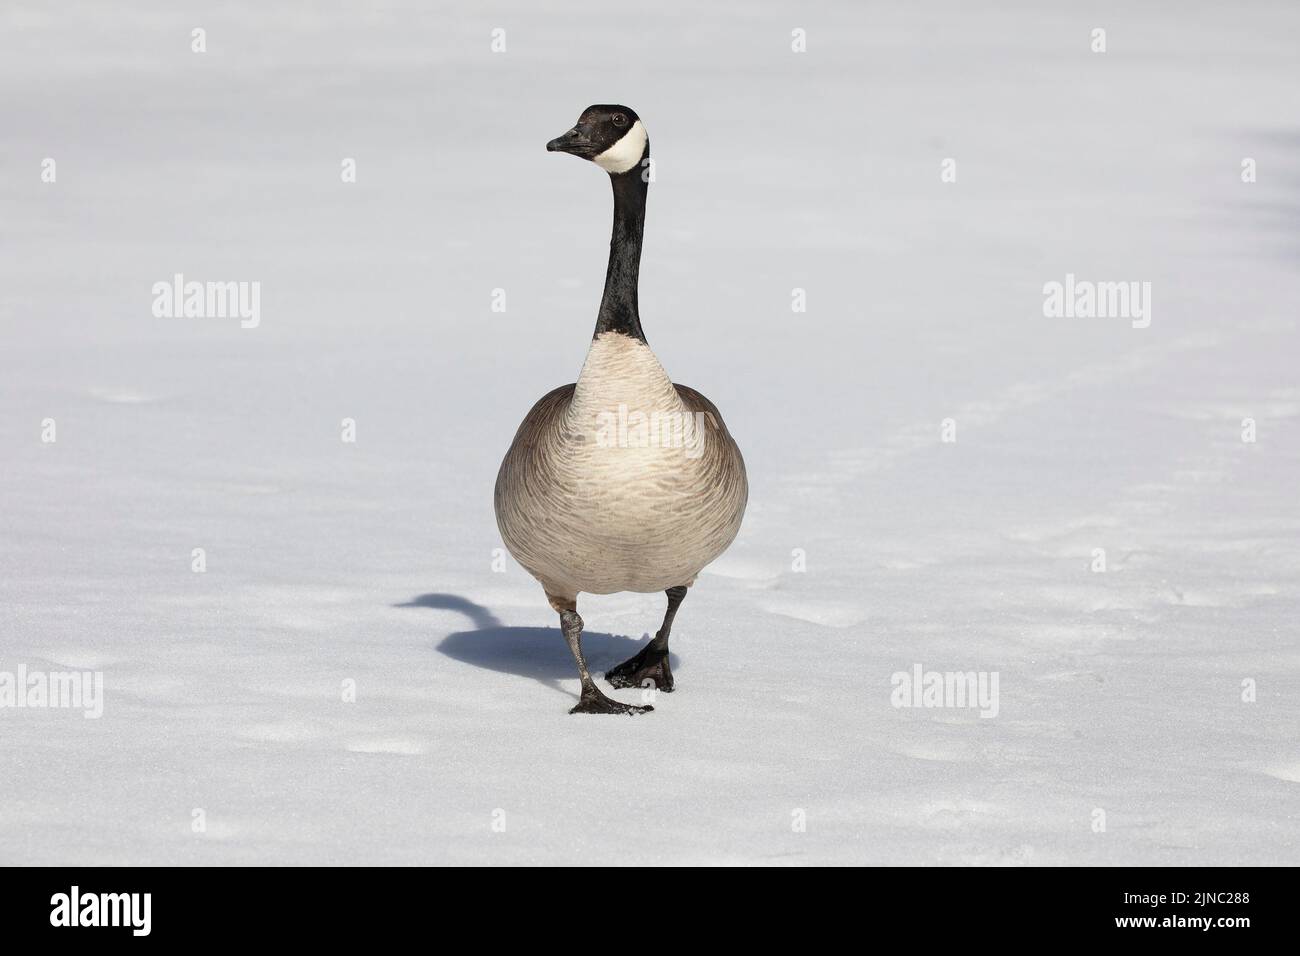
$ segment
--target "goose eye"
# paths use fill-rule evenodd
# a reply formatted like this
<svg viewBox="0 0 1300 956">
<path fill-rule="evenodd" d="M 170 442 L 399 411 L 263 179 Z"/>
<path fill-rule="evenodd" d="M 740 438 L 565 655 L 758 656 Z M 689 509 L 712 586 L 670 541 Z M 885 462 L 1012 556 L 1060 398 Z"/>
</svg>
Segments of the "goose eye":
<svg viewBox="0 0 1300 956">
<path fill-rule="evenodd" d="M 627 119 L 625 115 L 620 113 L 617 113 L 612 116 L 612 121 L 615 126 L 621 128 L 627 124 Z"/>
</svg>

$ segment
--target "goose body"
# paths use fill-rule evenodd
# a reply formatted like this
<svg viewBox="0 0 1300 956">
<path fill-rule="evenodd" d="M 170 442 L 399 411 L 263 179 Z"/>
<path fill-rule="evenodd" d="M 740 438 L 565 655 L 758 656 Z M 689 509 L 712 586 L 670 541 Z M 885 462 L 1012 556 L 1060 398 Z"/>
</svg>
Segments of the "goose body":
<svg viewBox="0 0 1300 956">
<path fill-rule="evenodd" d="M 728 547 L 739 529 L 748 493 L 742 456 L 713 404 L 695 390 L 673 384 L 647 344 L 618 333 L 604 333 L 594 340 L 577 383 L 554 390 L 536 404 L 523 423 L 501 467 L 496 488 L 496 508 L 501 535 L 512 555 L 552 595 L 574 597 L 579 593 L 655 592 L 692 584 L 700 571 Z"/>
<path fill-rule="evenodd" d="M 715 406 L 696 390 L 673 383 L 648 345 L 641 330 L 637 294 L 647 183 L 640 173 L 650 151 L 644 127 L 633 111 L 621 106 L 594 106 L 585 111 L 574 129 L 548 144 L 548 150 L 568 152 L 590 160 L 610 174 L 615 200 L 614 225 L 605 289 L 592 342 L 577 382 L 557 388 L 537 402 L 521 424 L 501 466 L 495 488 L 495 510 L 501 535 L 512 556 L 541 583 L 578 665 L 583 690 L 574 712 L 635 714 L 652 708 L 611 701 L 593 684 L 581 651 L 582 620 L 575 609 L 578 593 L 667 592 L 668 608 L 662 628 L 637 656 L 605 674 L 614 687 L 653 685 L 668 692 L 674 688 L 666 645 L 676 610 L 701 570 L 729 546 L 740 528 L 748 494 L 743 458 Z"/>
</svg>

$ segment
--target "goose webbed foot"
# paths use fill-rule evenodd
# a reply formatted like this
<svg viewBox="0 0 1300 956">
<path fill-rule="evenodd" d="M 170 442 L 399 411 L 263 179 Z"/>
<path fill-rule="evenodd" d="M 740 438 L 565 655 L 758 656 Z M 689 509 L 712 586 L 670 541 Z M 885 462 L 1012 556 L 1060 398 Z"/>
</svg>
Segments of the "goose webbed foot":
<svg viewBox="0 0 1300 956">
<path fill-rule="evenodd" d="M 555 595 L 548 591 L 548 600 L 560 614 L 561 628 L 578 668 L 581 685 L 581 692 L 578 704 L 571 709 L 569 713 L 604 714 L 622 714 L 633 716 L 652 711 L 653 707 L 649 705 L 629 705 L 612 699 L 603 694 L 592 679 L 581 648 L 582 618 L 576 613 L 576 596 Z"/>
<path fill-rule="evenodd" d="M 633 716 L 654 710 L 652 705 L 630 705 L 608 698 L 593 685 L 589 688 L 584 687 L 579 701 L 568 713 L 573 714 L 582 713 L 589 714 L 622 714 Z"/>
<path fill-rule="evenodd" d="M 665 693 L 672 692 L 674 688 L 673 676 L 669 664 L 669 654 L 666 647 L 656 647 L 657 639 L 650 642 L 631 658 L 606 672 L 604 677 L 610 685 L 616 688 L 639 688 L 647 686 L 646 682 Z"/>
<path fill-rule="evenodd" d="M 614 688 L 637 688 L 652 685 L 661 692 L 673 692 L 674 682 L 669 663 L 668 643 L 675 615 L 688 590 L 688 585 L 679 585 L 666 590 L 668 602 L 663 624 L 655 636 L 635 656 L 606 672 L 605 678 Z"/>
</svg>

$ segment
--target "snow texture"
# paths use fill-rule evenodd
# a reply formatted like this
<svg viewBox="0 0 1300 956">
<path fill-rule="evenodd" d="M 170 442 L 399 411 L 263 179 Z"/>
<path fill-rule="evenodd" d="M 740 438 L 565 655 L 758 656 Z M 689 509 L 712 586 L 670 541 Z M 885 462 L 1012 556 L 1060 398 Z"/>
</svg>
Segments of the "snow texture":
<svg viewBox="0 0 1300 956">
<path fill-rule="evenodd" d="M 0 862 L 66 864 L 476 863 L 1295 864 L 1300 791 L 1300 385 L 1298 381 L 1300 9 L 1291 3 L 879 4 L 340 3 L 6 2 L 0 14 L 0 495 L 0 671 L 102 671 L 103 717 L 57 708 L 0 709 Z M 493 479 L 516 427 L 535 399 L 578 374 L 604 280 L 611 199 L 603 173 L 543 146 L 599 102 L 625 102 L 644 118 L 655 157 L 640 300 L 648 340 L 671 375 L 717 402 L 747 458 L 752 498 L 739 540 L 691 589 L 672 634 L 677 690 L 638 719 L 572 716 L 577 674 L 539 587 L 514 563 L 494 572 Z M 580 598 L 593 670 L 617 664 L 660 624 L 663 594 Z M 260 319 L 155 317 L 151 286 L 180 272 L 187 280 L 261 282 Z M 892 674 L 923 669 L 998 674 L 999 712 L 894 707 Z M 1151 282 L 1151 319 L 1044 317 L 1044 284 L 1076 280 Z"/>
</svg>

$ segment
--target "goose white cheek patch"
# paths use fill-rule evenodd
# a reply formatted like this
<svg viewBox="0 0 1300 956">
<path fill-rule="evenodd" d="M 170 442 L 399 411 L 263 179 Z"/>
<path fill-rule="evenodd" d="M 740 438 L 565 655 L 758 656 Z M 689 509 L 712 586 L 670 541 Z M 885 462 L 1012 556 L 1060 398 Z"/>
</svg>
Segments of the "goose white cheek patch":
<svg viewBox="0 0 1300 956">
<path fill-rule="evenodd" d="M 641 160 L 647 141 L 647 134 L 639 119 L 628 132 L 609 148 L 595 157 L 594 162 L 609 173 L 624 173 L 636 166 Z"/>
</svg>

